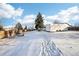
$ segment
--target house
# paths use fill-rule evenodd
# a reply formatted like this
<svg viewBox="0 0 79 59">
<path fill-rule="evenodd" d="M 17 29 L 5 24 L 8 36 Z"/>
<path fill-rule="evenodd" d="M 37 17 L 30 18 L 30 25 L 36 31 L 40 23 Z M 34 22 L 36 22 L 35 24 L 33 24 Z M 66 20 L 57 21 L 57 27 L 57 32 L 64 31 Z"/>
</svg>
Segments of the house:
<svg viewBox="0 0 79 59">
<path fill-rule="evenodd" d="M 5 36 L 6 38 L 10 37 L 14 37 L 16 34 L 15 29 L 13 28 L 5 28 Z"/>
<path fill-rule="evenodd" d="M 0 39 L 5 38 L 10 38 L 11 36 L 11 38 L 16 36 L 18 34 L 24 36 L 24 35 L 23 29 L 19 29 L 19 31 L 17 28 L 13 27 L 4 27 L 4 30 L 1 30 L 0 33 Z M 24 30 L 27 31 L 25 28 Z"/>
<path fill-rule="evenodd" d="M 23 28 L 23 32 L 27 32 L 27 26 L 26 26 L 24 27 Z"/>
<path fill-rule="evenodd" d="M 50 25 L 52 24 L 47 24 L 46 27 L 46 31 L 65 31 L 69 29 L 67 28 L 71 26 L 70 25 L 66 23 L 57 23 L 59 24 L 54 24 Z"/>
<path fill-rule="evenodd" d="M 4 38 L 5 36 L 5 32 L 6 31 L 2 30 L 0 32 L 0 39 Z"/>
</svg>

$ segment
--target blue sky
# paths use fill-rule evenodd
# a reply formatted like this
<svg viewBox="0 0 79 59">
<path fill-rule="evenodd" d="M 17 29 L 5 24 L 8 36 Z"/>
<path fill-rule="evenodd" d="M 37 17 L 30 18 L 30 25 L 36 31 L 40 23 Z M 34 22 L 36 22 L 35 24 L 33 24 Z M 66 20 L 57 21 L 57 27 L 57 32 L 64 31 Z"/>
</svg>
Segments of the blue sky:
<svg viewBox="0 0 79 59">
<path fill-rule="evenodd" d="M 75 3 L 69 3 L 71 4 L 65 3 L 15 3 L 10 5 L 14 6 L 15 8 L 19 8 L 19 7 L 24 9 L 25 10 L 24 13 L 25 15 L 32 14 L 38 14 L 38 12 L 41 12 L 42 14 L 49 15 L 53 15 L 60 11 L 68 8 L 73 6 L 77 6 L 75 5 L 79 6 L 79 4 Z"/>
<path fill-rule="evenodd" d="M 50 23 L 49 21 L 52 21 L 53 22 L 53 20 L 50 19 L 54 19 L 56 17 L 52 18 L 53 16 L 57 16 L 57 19 L 58 19 L 58 16 L 61 16 L 62 15 L 62 10 L 65 10 L 64 17 L 65 17 L 65 14 L 68 14 L 66 12 L 68 12 L 68 9 L 71 8 L 73 9 L 73 12 L 75 10 L 75 5 L 77 7 L 76 9 L 79 7 L 79 4 L 76 3 L 70 3 L 69 5 L 68 3 L 11 3 L 11 4 L 8 4 L 8 5 L 6 4 L 6 8 L 3 8 L 3 7 L 5 7 L 5 6 L 1 5 L 1 8 L 0 8 L 1 10 L 5 10 L 6 9 L 6 10 L 10 10 L 11 12 L 8 11 L 9 13 L 7 13 L 7 14 L 9 14 L 9 16 L 11 15 L 12 17 L 9 17 L 7 18 L 7 17 L 2 17 L 2 16 L 0 16 L 0 19 L 4 19 L 2 21 L 5 26 L 12 25 L 12 24 L 15 24 L 16 22 L 15 20 L 17 20 L 18 21 L 18 19 L 20 19 L 20 21 L 24 21 L 25 24 L 25 21 L 28 21 L 30 16 L 31 17 L 30 15 L 32 15 L 33 18 L 33 15 L 37 15 L 39 11 L 41 14 L 45 15 L 45 17 L 48 17 L 46 18 L 46 22 L 49 22 Z M 22 12 L 20 16 L 18 15 L 15 18 L 13 18 L 14 17 L 13 14 L 11 12 L 16 11 L 18 8 L 20 8 L 19 13 L 21 11 Z M 69 20 L 70 22 L 75 24 L 77 22 L 78 23 L 78 19 L 75 21 L 75 20 Z M 63 19 L 61 20 L 62 21 L 62 20 L 66 20 L 64 18 L 60 18 L 60 19 Z M 25 19 L 24 17 L 26 16 L 26 20 Z M 31 18 L 30 22 L 33 19 Z M 61 15 L 57 14 L 60 13 Z M 4 13 L 5 11 L 3 13 L 6 14 L 6 13 Z M 3 9 L 1 9 L 2 7 Z M 10 8 L 12 9 L 10 10 Z M 27 17 L 28 15 L 29 17 Z M 71 16 L 71 13 L 70 16 Z M 8 7 L 8 6 L 10 6 Z M 9 8 L 9 7 L 11 7 Z M 22 10 L 22 9 L 24 9 Z M 77 14 L 75 13 L 75 14 Z M 4 16 L 6 16 L 4 15 Z M 74 15 L 76 17 L 76 16 Z M 78 17 L 78 15 L 77 16 Z M 69 17 L 67 16 L 67 17 Z M 73 8 L 72 8 L 73 7 Z M 72 11 L 72 10 L 71 10 Z M 10 13 L 10 14 L 9 14 Z M 1 14 L 2 15 L 2 14 Z M 14 15 L 15 15 L 15 14 Z M 63 17 L 63 16 L 62 16 Z M 67 19 L 67 18 L 66 19 Z M 70 18 L 71 19 L 71 18 Z M 6 19 L 6 20 L 5 20 Z M 23 20 L 24 19 L 24 20 Z M 26 22 L 27 23 L 27 22 Z M 74 22 L 75 22 L 75 23 Z M 29 24 L 30 24 L 30 23 Z"/>
</svg>

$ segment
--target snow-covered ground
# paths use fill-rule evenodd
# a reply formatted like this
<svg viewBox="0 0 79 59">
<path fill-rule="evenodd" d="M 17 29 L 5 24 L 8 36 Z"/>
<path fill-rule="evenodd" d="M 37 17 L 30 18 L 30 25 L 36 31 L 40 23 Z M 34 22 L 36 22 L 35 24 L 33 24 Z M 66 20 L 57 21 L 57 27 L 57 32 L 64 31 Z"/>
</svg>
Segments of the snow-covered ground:
<svg viewBox="0 0 79 59">
<path fill-rule="evenodd" d="M 65 56 L 69 55 L 70 56 L 74 56 L 72 55 L 77 56 L 79 55 L 79 32 L 75 32 L 71 31 L 67 32 L 49 32 L 39 31 L 41 32 L 36 31 L 32 31 L 30 32 L 26 32 L 24 36 L 20 37 L 17 37 L 17 36 L 14 38 L 9 39 L 7 38 L 0 40 L 0 55 L 3 56 L 63 56 L 61 55 Z"/>
</svg>

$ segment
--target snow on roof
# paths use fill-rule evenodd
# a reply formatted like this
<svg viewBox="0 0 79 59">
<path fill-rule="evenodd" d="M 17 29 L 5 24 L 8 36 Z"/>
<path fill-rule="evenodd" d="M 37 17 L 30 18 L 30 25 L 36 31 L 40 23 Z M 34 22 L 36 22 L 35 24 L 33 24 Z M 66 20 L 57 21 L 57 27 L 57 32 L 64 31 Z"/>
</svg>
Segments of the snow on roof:
<svg viewBox="0 0 79 59">
<path fill-rule="evenodd" d="M 57 23 L 59 24 L 55 23 L 57 24 L 46 24 L 46 27 L 48 25 L 52 25 L 50 26 L 55 25 L 65 25 L 72 26 L 70 24 L 66 23 Z"/>
<path fill-rule="evenodd" d="M 10 30 L 14 28 L 14 26 L 10 26 L 12 25 L 8 26 L 4 26 L 5 31 L 6 30 Z"/>
</svg>

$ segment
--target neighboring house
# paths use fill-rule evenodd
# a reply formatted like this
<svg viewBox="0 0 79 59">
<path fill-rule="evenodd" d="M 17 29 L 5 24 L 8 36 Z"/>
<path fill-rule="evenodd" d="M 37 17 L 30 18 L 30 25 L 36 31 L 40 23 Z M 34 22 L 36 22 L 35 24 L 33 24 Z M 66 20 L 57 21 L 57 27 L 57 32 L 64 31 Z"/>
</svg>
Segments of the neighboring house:
<svg viewBox="0 0 79 59">
<path fill-rule="evenodd" d="M 4 38 L 5 36 L 5 31 L 1 30 L 0 33 L 0 39 Z"/>
<path fill-rule="evenodd" d="M 24 29 L 18 30 L 17 28 L 13 27 L 4 27 L 4 30 L 0 30 L 0 39 L 5 38 L 15 37 L 17 34 L 17 32 L 22 35 L 24 35 L 24 32 L 28 31 L 26 30 L 28 29 Z"/>
<path fill-rule="evenodd" d="M 5 28 L 5 37 L 14 37 L 16 34 L 16 32 L 14 28 Z"/>
<path fill-rule="evenodd" d="M 65 31 L 69 29 L 67 28 L 71 26 L 70 25 L 66 23 L 60 23 L 58 24 L 54 24 L 50 25 L 52 24 L 47 24 L 46 27 L 46 31 Z"/>
</svg>

